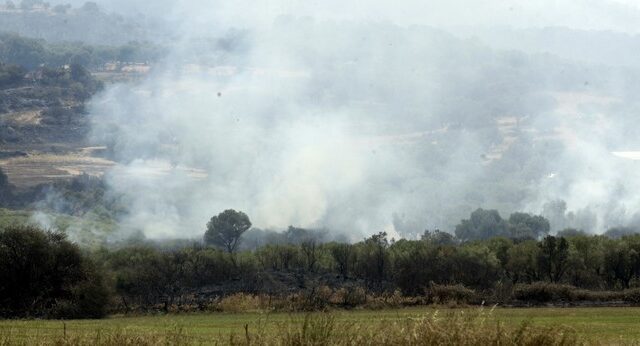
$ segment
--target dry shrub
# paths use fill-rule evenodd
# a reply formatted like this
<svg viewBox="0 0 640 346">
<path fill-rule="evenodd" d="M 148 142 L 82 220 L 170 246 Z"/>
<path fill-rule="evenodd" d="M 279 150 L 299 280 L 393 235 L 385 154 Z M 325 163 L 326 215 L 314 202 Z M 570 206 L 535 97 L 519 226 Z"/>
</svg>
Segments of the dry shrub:
<svg viewBox="0 0 640 346">
<path fill-rule="evenodd" d="M 399 308 L 405 305 L 411 305 L 407 301 L 408 299 L 403 296 L 399 290 L 396 290 L 392 292 L 386 292 L 381 295 L 374 296 L 368 294 L 366 301 L 362 308 L 374 310 L 385 309 Z"/>
<path fill-rule="evenodd" d="M 264 300 L 260 296 L 243 293 L 235 293 L 237 294 L 230 295 L 223 298 L 216 304 L 217 310 L 224 312 L 238 313 L 239 312 L 249 312 L 260 311 L 264 310 L 268 308 L 265 304 Z"/>
<path fill-rule="evenodd" d="M 427 299 L 427 303 L 438 304 L 445 304 L 453 306 L 469 304 L 477 300 L 477 295 L 475 291 L 459 284 L 457 285 L 440 285 L 432 283 L 429 288 L 425 290 Z"/>
<path fill-rule="evenodd" d="M 495 284 L 493 288 L 489 293 L 487 297 L 489 301 L 494 302 L 507 303 L 511 301 L 513 297 L 514 284 L 508 280 L 506 281 L 501 281 Z"/>
<path fill-rule="evenodd" d="M 405 298 L 402 294 L 400 290 L 396 289 L 392 293 L 388 293 L 384 295 L 383 294 L 383 298 L 385 303 L 388 308 L 398 308 L 406 304 L 407 304 L 407 302 Z"/>
<path fill-rule="evenodd" d="M 522 301 L 544 303 L 542 302 L 563 301 L 574 301 L 576 298 L 575 293 L 577 289 L 573 286 L 561 284 L 556 284 L 544 282 L 536 282 L 531 284 L 519 284 L 515 286 L 513 293 L 514 298 Z"/>
<path fill-rule="evenodd" d="M 363 305 L 367 302 L 367 297 L 366 290 L 361 287 L 342 287 L 334 292 L 330 299 L 330 302 L 335 305 L 351 308 Z"/>
<path fill-rule="evenodd" d="M 327 310 L 331 302 L 331 298 L 333 294 L 333 290 L 327 286 L 319 286 L 306 290 L 302 292 L 296 297 L 299 298 L 295 301 L 295 311 L 322 311 Z"/>
</svg>

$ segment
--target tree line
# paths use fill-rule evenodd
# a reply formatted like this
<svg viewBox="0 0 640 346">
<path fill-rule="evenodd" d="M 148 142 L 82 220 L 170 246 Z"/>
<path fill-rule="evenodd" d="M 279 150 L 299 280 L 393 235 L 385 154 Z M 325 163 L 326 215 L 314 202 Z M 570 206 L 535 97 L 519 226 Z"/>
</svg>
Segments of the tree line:
<svg viewBox="0 0 640 346">
<path fill-rule="evenodd" d="M 397 294 L 403 297 L 422 297 L 449 286 L 457 296 L 475 292 L 494 302 L 502 302 L 500 297 L 514 297 L 521 300 L 534 299 L 530 288 L 540 284 L 559 285 L 565 290 L 588 290 L 592 292 L 621 292 L 640 286 L 640 235 L 635 234 L 614 238 L 603 235 L 589 235 L 576 230 L 569 230 L 548 236 L 543 218 L 530 215 L 514 214 L 495 232 L 507 232 L 510 236 L 492 236 L 485 227 L 489 221 L 503 223 L 494 211 L 476 210 L 470 219 L 461 221 L 456 233 L 472 239 L 461 240 L 458 236 L 439 231 L 426 231 L 418 240 L 392 239 L 383 231 L 354 243 L 319 240 L 317 231 L 290 227 L 282 238 L 296 241 L 266 244 L 244 251 L 239 245 L 251 222 L 245 213 L 227 210 L 209 220 L 202 241 L 194 241 L 174 247 L 143 241 L 84 251 L 66 239 L 64 234 L 44 231 L 30 226 L 11 226 L 0 230 L 0 317 L 100 317 L 110 310 L 123 311 L 157 309 L 169 311 L 178 305 L 201 309 L 218 298 L 240 293 L 282 297 L 319 292 L 319 288 L 349 292 L 363 292 L 364 296 Z M 522 230 L 529 227 L 525 234 L 542 225 L 539 238 L 521 237 Z"/>
<path fill-rule="evenodd" d="M 144 62 L 155 61 L 165 54 L 163 48 L 147 42 L 130 42 L 124 45 L 112 46 L 91 45 L 80 42 L 49 43 L 44 40 L 25 37 L 12 33 L 0 33 L 0 61 L 9 64 L 18 65 L 30 70 L 42 65 L 57 67 L 64 65 L 79 64 L 91 69 L 100 68 L 106 63 L 115 61 L 132 62 Z"/>
</svg>

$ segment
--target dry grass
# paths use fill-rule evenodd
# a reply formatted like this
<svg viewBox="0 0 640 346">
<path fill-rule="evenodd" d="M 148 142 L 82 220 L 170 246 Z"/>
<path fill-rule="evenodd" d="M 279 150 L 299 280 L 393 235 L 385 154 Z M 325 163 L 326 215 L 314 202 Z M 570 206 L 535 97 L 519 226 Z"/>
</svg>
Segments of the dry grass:
<svg viewBox="0 0 640 346">
<path fill-rule="evenodd" d="M 335 317 L 330 314 L 307 314 L 301 324 L 289 323 L 281 325 L 277 334 L 270 334 L 262 332 L 251 334 L 248 329 L 244 336 L 235 336 L 230 338 L 230 344 L 243 345 L 578 345 L 582 344 L 574 331 L 565 328 L 537 327 L 524 323 L 516 328 L 507 328 L 490 314 L 481 309 L 473 312 L 450 312 L 442 314 L 437 311 L 432 314 L 393 322 L 383 321 L 374 326 L 355 323 L 336 323 Z"/>
<path fill-rule="evenodd" d="M 0 346 L 18 345 L 65 346 L 88 345 L 103 346 L 139 345 L 143 346 L 148 345 L 186 345 L 201 344 L 201 342 L 189 338 L 179 329 L 178 330 L 161 333 L 138 334 L 134 335 L 119 331 L 105 333 L 98 331 L 94 333 L 80 336 L 67 336 L 51 337 L 44 339 L 36 337 L 32 337 L 17 339 L 8 334 L 0 336 Z"/>
<path fill-rule="evenodd" d="M 336 314 L 326 313 L 305 314 L 302 318 L 293 316 L 287 321 L 269 322 L 268 317 L 244 326 L 244 332 L 217 336 L 206 336 L 188 335 L 178 326 L 166 331 L 147 332 L 132 334 L 123 329 L 107 332 L 95 331 L 80 335 L 67 336 L 61 335 L 45 339 L 31 338 L 15 338 L 6 330 L 0 334 L 0 345 L 82 345 L 86 344 L 99 345 L 197 345 L 221 344 L 240 345 L 444 345 L 577 345 L 583 344 L 573 330 L 560 327 L 544 327 L 523 323 L 516 327 L 507 327 L 496 318 L 491 310 L 481 309 L 442 312 L 437 311 L 414 318 L 408 318 L 393 320 L 380 320 L 374 323 L 367 321 L 346 321 L 336 319 Z"/>
</svg>

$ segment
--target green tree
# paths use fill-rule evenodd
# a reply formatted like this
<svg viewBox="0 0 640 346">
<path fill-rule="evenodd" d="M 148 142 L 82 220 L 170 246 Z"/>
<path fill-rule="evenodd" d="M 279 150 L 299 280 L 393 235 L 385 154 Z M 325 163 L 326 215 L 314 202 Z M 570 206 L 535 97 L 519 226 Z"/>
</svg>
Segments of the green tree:
<svg viewBox="0 0 640 346">
<path fill-rule="evenodd" d="M 336 264 L 337 269 L 340 275 L 344 278 L 346 278 L 351 270 L 352 270 L 354 253 L 353 250 L 353 245 L 349 244 L 341 243 L 333 243 L 329 245 L 331 255 L 334 260 Z"/>
<path fill-rule="evenodd" d="M 382 232 L 373 235 L 369 238 L 365 239 L 365 241 L 359 244 L 357 253 L 358 265 L 358 273 L 370 284 L 380 284 L 385 279 L 389 265 L 389 255 L 387 251 L 389 244 L 386 232 Z"/>
<path fill-rule="evenodd" d="M 422 236 L 421 235 L 421 240 L 430 243 L 438 245 L 456 245 L 456 239 L 451 233 L 444 232 L 437 229 L 433 231 L 425 230 Z"/>
<path fill-rule="evenodd" d="M 102 275 L 89 258 L 85 257 L 77 246 L 66 240 L 64 233 L 46 232 L 31 226 L 11 226 L 0 230 L 0 317 L 95 318 L 105 316 L 109 293 Z"/>
<path fill-rule="evenodd" d="M 506 275 L 510 278 L 513 283 L 532 282 L 537 281 L 541 279 L 541 275 L 538 270 L 537 260 L 540 250 L 535 241 L 531 240 L 528 240 L 514 245 L 507 250 L 507 254 L 508 260 L 506 266 Z"/>
<path fill-rule="evenodd" d="M 569 256 L 569 244 L 566 239 L 562 237 L 558 238 L 553 236 L 547 236 L 538 244 L 539 250 L 537 262 L 540 272 L 544 274 L 550 281 L 555 283 L 560 281 L 567 269 L 567 265 Z"/>
<path fill-rule="evenodd" d="M 524 239 L 528 238 L 535 239 L 545 236 L 550 232 L 550 222 L 545 218 L 538 215 L 531 215 L 527 213 L 517 212 L 510 215 L 508 222 L 509 224 L 509 233 L 511 238 L 518 239 Z"/>
<path fill-rule="evenodd" d="M 474 240 L 486 239 L 498 236 L 507 236 L 508 232 L 508 224 L 500 215 L 497 210 L 485 210 L 480 208 L 471 213 L 470 218 L 462 220 L 455 228 L 455 234 L 457 238 L 464 242 Z"/>
<path fill-rule="evenodd" d="M 595 288 L 599 288 L 602 282 L 601 277 L 603 271 L 604 259 L 603 241 L 609 240 L 601 236 L 588 236 L 584 233 L 578 234 L 567 238 L 570 244 L 569 261 L 570 265 L 567 271 L 567 276 L 572 284 L 578 287 Z"/>
<path fill-rule="evenodd" d="M 216 216 L 212 217 L 207 224 L 207 228 L 204 237 L 205 244 L 217 246 L 222 248 L 231 254 L 235 252 L 239 244 L 242 234 L 249 229 L 252 225 L 248 217 L 245 213 L 236 211 L 231 209 L 228 209 Z"/>
<path fill-rule="evenodd" d="M 394 264 L 393 275 L 394 281 L 404 294 L 411 295 L 416 295 L 424 293 L 425 288 L 429 287 L 430 282 L 442 282 L 440 272 L 442 262 L 437 260 L 438 254 L 441 246 L 430 243 L 419 241 L 413 241 L 401 240 L 392 245 L 393 260 Z"/>
</svg>

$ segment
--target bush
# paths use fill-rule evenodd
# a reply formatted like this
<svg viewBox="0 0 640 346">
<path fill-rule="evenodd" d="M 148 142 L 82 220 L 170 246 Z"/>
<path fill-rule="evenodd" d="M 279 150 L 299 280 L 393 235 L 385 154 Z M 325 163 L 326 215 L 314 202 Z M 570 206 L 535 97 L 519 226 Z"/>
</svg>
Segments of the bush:
<svg viewBox="0 0 640 346">
<path fill-rule="evenodd" d="M 518 284 L 514 289 L 513 295 L 515 299 L 526 301 L 531 301 L 540 303 L 544 302 L 559 301 L 572 301 L 576 299 L 575 293 L 576 289 L 574 286 L 560 284 L 556 284 L 544 282 L 537 282 L 530 284 Z"/>
<path fill-rule="evenodd" d="M 478 299 L 475 291 L 462 285 L 440 285 L 432 283 L 426 291 L 427 303 L 438 304 L 448 304 L 452 303 L 459 304 L 468 304 Z"/>
<path fill-rule="evenodd" d="M 65 235 L 61 233 L 47 232 L 32 226 L 10 226 L 0 230 L 0 317 L 94 318 L 103 317 L 106 313 L 106 307 L 110 297 L 102 275 L 87 257 L 82 255 L 78 247 L 66 240 Z"/>
<path fill-rule="evenodd" d="M 242 293 L 238 293 L 222 298 L 217 305 L 218 310 L 224 312 L 230 312 L 234 313 L 243 312 L 248 312 L 264 310 L 266 308 L 263 303 L 259 296 Z"/>
<path fill-rule="evenodd" d="M 354 307 L 362 305 L 366 303 L 367 299 L 366 291 L 361 287 L 344 287 L 337 290 L 332 296 L 331 301 L 338 305 L 341 305 L 345 307 Z"/>
<path fill-rule="evenodd" d="M 318 287 L 314 287 L 308 290 L 302 292 L 298 295 L 298 302 L 295 304 L 297 308 L 296 310 L 303 311 L 321 311 L 326 310 L 331 302 L 331 299 L 333 295 L 333 290 L 327 286 L 320 286 Z"/>
<path fill-rule="evenodd" d="M 638 304 L 640 303 L 640 288 L 636 288 L 632 289 L 629 289 L 622 292 L 622 300 L 629 303 Z"/>
</svg>

